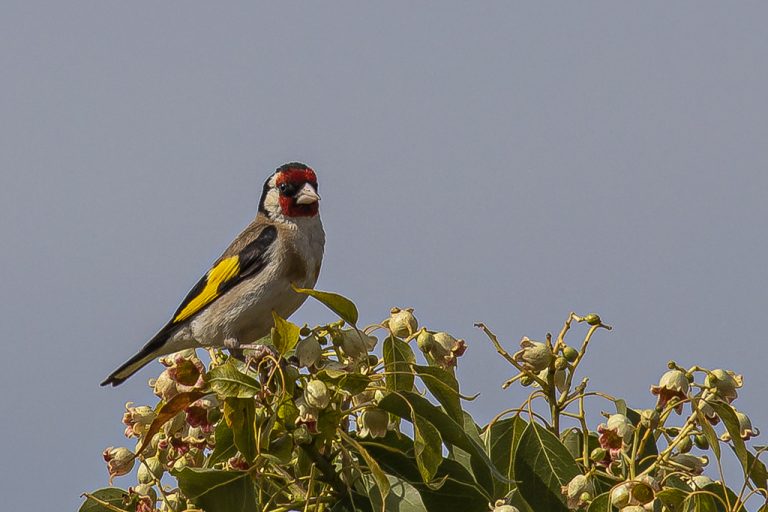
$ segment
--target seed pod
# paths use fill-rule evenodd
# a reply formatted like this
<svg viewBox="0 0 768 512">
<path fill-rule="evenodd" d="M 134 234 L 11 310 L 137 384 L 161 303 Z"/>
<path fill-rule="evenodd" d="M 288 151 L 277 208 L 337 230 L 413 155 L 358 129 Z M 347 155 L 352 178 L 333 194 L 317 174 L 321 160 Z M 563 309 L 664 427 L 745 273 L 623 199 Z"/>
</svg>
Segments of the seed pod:
<svg viewBox="0 0 768 512">
<path fill-rule="evenodd" d="M 435 345 L 434 335 L 428 331 L 424 328 L 422 328 L 417 337 L 417 346 L 422 352 L 427 353 L 431 351 Z"/>
<path fill-rule="evenodd" d="M 690 451 L 693 445 L 693 443 L 690 437 L 691 436 L 686 436 L 679 442 L 677 446 L 679 453 L 686 453 Z"/>
<path fill-rule="evenodd" d="M 304 399 L 309 406 L 319 409 L 324 409 L 330 404 L 330 398 L 328 389 L 324 382 L 317 380 L 312 380 L 308 382 L 304 391 Z"/>
<path fill-rule="evenodd" d="M 601 318 L 595 313 L 590 313 L 584 317 L 584 321 L 586 321 L 589 325 L 593 326 L 600 325 L 601 323 Z"/>
<path fill-rule="evenodd" d="M 704 434 L 697 434 L 694 438 L 694 442 L 697 447 L 702 450 L 707 450 L 710 446 L 709 442 L 707 438 Z"/>
<path fill-rule="evenodd" d="M 570 346 L 565 346 L 562 350 L 563 357 L 569 362 L 574 362 L 577 358 L 579 353 L 576 349 Z"/>
</svg>

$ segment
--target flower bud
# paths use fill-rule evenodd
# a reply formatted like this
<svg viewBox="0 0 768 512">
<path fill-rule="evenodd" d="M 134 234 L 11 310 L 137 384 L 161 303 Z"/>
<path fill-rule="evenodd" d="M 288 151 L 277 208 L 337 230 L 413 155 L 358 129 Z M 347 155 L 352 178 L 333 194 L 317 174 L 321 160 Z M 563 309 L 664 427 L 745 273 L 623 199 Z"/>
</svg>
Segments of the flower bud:
<svg viewBox="0 0 768 512">
<path fill-rule="evenodd" d="M 179 512 L 185 509 L 185 502 L 178 492 L 166 494 L 161 502 L 160 512 Z"/>
<path fill-rule="evenodd" d="M 554 357 L 553 353 L 545 343 L 533 341 L 526 337 L 520 341 L 521 350 L 514 354 L 513 357 L 517 362 L 527 369 L 537 373 L 549 367 Z"/>
<path fill-rule="evenodd" d="M 506 504 L 505 500 L 500 499 L 490 506 L 492 512 L 519 512 L 519 509 L 511 505 Z"/>
<path fill-rule="evenodd" d="M 568 366 L 568 361 L 564 357 L 560 356 L 555 359 L 554 368 L 559 371 L 565 370 Z"/>
<path fill-rule="evenodd" d="M 300 424 L 293 432 L 293 438 L 294 442 L 298 445 L 309 445 L 312 441 L 312 436 L 308 428 L 305 424 Z"/>
<path fill-rule="evenodd" d="M 304 391 L 304 398 L 306 402 L 310 407 L 314 407 L 321 410 L 326 408 L 330 402 L 330 397 L 328 389 L 325 383 L 319 380 L 310 380 L 307 384 Z"/>
<path fill-rule="evenodd" d="M 623 483 L 611 489 L 610 496 L 611 505 L 619 509 L 622 509 L 629 504 L 630 496 L 630 492 L 628 483 Z"/>
<path fill-rule="evenodd" d="M 631 490 L 631 497 L 633 501 L 639 504 L 644 505 L 653 501 L 654 497 L 654 491 L 648 483 L 638 481 L 633 483 Z"/>
<path fill-rule="evenodd" d="M 135 462 L 135 456 L 128 448 L 122 447 L 109 447 L 103 451 L 103 457 L 108 467 L 110 485 L 114 477 L 124 475 L 128 473 L 133 469 Z"/>
<path fill-rule="evenodd" d="M 584 506 L 592 497 L 595 493 L 594 485 L 590 478 L 583 474 L 579 474 L 572 479 L 567 485 L 561 487 L 561 492 L 566 496 L 568 509 L 575 510 Z"/>
<path fill-rule="evenodd" d="M 599 447 L 593 449 L 590 453 L 590 460 L 594 462 L 601 462 L 605 460 L 608 453 L 606 449 Z"/>
<path fill-rule="evenodd" d="M 425 353 L 432 351 L 436 343 L 433 334 L 428 331 L 424 328 L 422 328 L 419 333 L 417 337 L 417 345 L 420 350 Z"/>
<path fill-rule="evenodd" d="M 526 374 L 527 375 L 523 375 L 520 379 L 520 382 L 522 386 L 526 387 L 530 386 L 534 382 L 533 378 Z"/>
<path fill-rule="evenodd" d="M 693 443 L 690 436 L 686 436 L 677 444 L 677 448 L 680 453 L 687 453 L 692 449 Z"/>
<path fill-rule="evenodd" d="M 150 484 L 162 477 L 164 470 L 162 465 L 157 457 L 151 457 L 145 459 L 139 466 L 137 477 L 138 482 L 142 484 Z"/>
<path fill-rule="evenodd" d="M 310 367 L 315 365 L 319 361 L 322 354 L 322 348 L 316 336 L 315 335 L 311 335 L 299 341 L 296 347 L 296 355 L 299 361 L 299 367 Z"/>
<path fill-rule="evenodd" d="M 694 442 L 697 447 L 698 448 L 702 450 L 707 450 L 710 446 L 709 442 L 707 438 L 704 434 L 698 434 L 694 436 Z"/>
<path fill-rule="evenodd" d="M 586 323 L 592 326 L 601 325 L 601 318 L 595 313 L 591 313 L 582 318 Z"/>
<path fill-rule="evenodd" d="M 705 381 L 705 385 L 710 388 L 714 389 L 717 395 L 725 400 L 729 403 L 733 402 L 738 397 L 737 388 L 743 387 L 743 379 L 741 375 L 738 375 L 731 371 L 727 371 L 722 369 L 716 369 L 707 374 Z"/>
<path fill-rule="evenodd" d="M 416 332 L 418 328 L 418 323 L 413 313 L 413 308 L 409 308 L 404 310 L 395 307 L 391 309 L 391 314 L 387 322 L 390 330 L 394 336 L 401 338 L 407 338 Z"/>
<path fill-rule="evenodd" d="M 570 346 L 565 346 L 562 350 L 563 357 L 570 363 L 574 362 L 577 358 L 579 353 L 576 349 Z"/>
<path fill-rule="evenodd" d="M 378 408 L 371 408 L 364 410 L 360 416 L 360 430 L 359 432 L 361 437 L 370 437 L 374 439 L 385 437 L 388 429 L 389 420 L 389 416 L 387 412 Z"/>
</svg>

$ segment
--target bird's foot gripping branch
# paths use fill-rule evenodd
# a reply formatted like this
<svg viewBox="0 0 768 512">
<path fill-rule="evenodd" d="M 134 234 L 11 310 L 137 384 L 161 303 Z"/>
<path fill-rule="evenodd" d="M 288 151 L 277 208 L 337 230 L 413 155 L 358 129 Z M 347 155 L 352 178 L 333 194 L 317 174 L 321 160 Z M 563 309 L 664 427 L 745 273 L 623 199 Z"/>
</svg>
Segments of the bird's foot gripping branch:
<svg viewBox="0 0 768 512">
<path fill-rule="evenodd" d="M 599 333 L 610 328 L 596 315 L 570 314 L 556 338 L 547 334 L 541 342 L 523 338 L 514 351 L 483 324 L 477 325 L 514 371 L 502 387 L 533 390 L 519 407 L 506 408 L 482 428 L 461 404 L 475 398 L 462 395 L 454 372 L 467 347 L 463 340 L 419 326 L 411 310 L 394 309 L 383 323 L 358 329 L 356 306 L 336 294 L 299 289 L 327 304 L 341 319 L 315 328 L 299 327 L 277 316 L 271 336 L 240 360 L 211 349 L 207 366 L 193 350 L 163 358 L 164 371 L 149 383 L 160 401 L 155 407 L 127 404 L 123 418 L 126 438 L 137 440 L 134 448 L 108 448 L 104 453 L 110 480 L 136 471 L 137 482 L 126 489 L 109 487 L 85 494 L 81 512 L 211 511 L 432 511 L 565 512 L 569 510 L 638 512 L 727 511 L 765 510 L 767 469 L 760 458 L 764 448 L 750 448 L 747 441 L 758 433 L 746 415 L 733 407 L 742 378 L 730 371 L 680 366 L 672 362 L 658 384 L 650 388 L 648 409 L 631 409 L 620 399 L 588 388 L 588 380 L 576 374 L 592 343 L 607 341 Z M 744 478 L 726 483 L 721 461 L 729 452 Z M 585 413 L 593 401 L 609 413 L 600 425 Z M 380 338 L 382 357 L 371 353 Z M 587 328 L 578 344 L 568 340 Z"/>
</svg>

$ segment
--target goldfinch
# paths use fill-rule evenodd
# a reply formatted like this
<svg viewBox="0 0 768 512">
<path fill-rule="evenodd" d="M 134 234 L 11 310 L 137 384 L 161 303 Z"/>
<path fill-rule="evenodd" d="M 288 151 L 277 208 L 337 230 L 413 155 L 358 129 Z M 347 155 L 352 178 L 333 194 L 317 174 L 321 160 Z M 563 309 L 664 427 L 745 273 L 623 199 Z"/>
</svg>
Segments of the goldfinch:
<svg viewBox="0 0 768 512">
<path fill-rule="evenodd" d="M 312 288 L 317 281 L 323 256 L 325 237 L 319 214 L 319 199 L 316 174 L 309 166 L 295 162 L 282 165 L 265 181 L 256 218 L 236 238 L 188 294 L 169 321 L 140 351 L 107 377 L 101 385 L 118 385 L 157 357 L 190 348 L 210 346 L 234 349 L 253 342 L 268 334 L 273 324 L 272 310 L 285 319 L 299 308 L 307 297 L 292 290 L 292 283 L 301 288 Z"/>
</svg>

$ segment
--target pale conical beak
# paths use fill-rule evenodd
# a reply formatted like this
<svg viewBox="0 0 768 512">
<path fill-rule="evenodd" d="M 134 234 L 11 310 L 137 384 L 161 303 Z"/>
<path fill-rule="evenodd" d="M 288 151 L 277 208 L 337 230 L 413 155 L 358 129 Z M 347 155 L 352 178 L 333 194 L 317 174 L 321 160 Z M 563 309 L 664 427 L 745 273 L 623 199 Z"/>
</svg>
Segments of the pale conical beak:
<svg viewBox="0 0 768 512">
<path fill-rule="evenodd" d="M 320 197 L 315 190 L 309 183 L 305 183 L 301 190 L 299 190 L 295 196 L 295 203 L 299 205 L 311 204 L 319 201 Z"/>
</svg>

